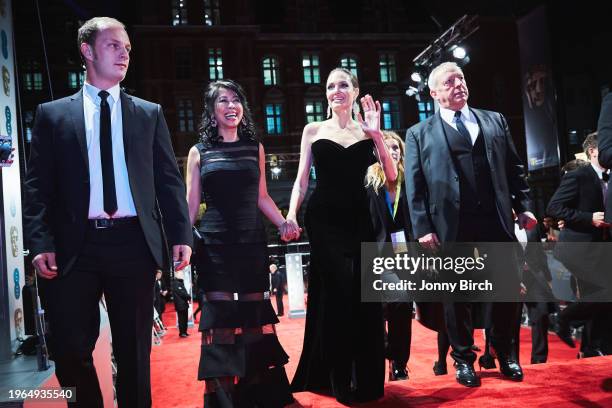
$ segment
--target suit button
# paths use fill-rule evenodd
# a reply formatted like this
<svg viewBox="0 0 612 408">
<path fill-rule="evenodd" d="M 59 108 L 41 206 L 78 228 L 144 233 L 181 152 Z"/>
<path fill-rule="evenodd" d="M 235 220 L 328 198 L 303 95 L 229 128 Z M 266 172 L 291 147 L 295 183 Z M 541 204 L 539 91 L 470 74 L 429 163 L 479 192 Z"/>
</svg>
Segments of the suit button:
<svg viewBox="0 0 612 408">
<path fill-rule="evenodd" d="M 454 179 L 455 181 L 459 181 L 459 177 L 456 175 L 455 174 Z"/>
<path fill-rule="evenodd" d="M 455 199 L 455 203 L 458 204 L 460 203 L 460 200 L 459 199 Z"/>
</svg>

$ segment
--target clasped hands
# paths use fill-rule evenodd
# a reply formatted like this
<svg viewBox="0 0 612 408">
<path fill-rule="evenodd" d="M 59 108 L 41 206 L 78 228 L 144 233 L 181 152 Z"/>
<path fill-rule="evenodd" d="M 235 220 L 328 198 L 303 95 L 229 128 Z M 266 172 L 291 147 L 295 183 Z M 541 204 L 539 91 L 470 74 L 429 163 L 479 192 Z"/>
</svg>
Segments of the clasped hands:
<svg viewBox="0 0 612 408">
<path fill-rule="evenodd" d="M 292 219 L 287 219 L 278 227 L 281 238 L 283 241 L 288 242 L 292 240 L 295 240 L 299 238 L 303 228 L 300 228 L 296 221 Z"/>
</svg>

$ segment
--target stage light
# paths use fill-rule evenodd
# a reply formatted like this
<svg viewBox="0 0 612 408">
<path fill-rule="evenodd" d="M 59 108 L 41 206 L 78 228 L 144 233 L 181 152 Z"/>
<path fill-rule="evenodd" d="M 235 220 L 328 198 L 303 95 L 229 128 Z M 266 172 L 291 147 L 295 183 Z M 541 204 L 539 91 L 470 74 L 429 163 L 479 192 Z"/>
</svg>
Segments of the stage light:
<svg viewBox="0 0 612 408">
<path fill-rule="evenodd" d="M 273 167 L 272 166 L 271 171 L 274 175 L 279 175 L 281 172 L 281 168 L 279 167 Z"/>
<path fill-rule="evenodd" d="M 418 71 L 414 71 L 411 75 L 411 78 L 413 81 L 418 83 L 422 81 L 422 77 L 420 73 Z"/>
<path fill-rule="evenodd" d="M 459 46 L 457 46 L 452 50 L 453 56 L 454 58 L 459 59 L 464 59 L 467 55 L 466 51 L 463 47 Z"/>
<path fill-rule="evenodd" d="M 414 96 L 418 94 L 419 92 L 420 91 L 416 88 L 412 86 L 410 86 L 405 92 L 407 96 Z"/>
</svg>

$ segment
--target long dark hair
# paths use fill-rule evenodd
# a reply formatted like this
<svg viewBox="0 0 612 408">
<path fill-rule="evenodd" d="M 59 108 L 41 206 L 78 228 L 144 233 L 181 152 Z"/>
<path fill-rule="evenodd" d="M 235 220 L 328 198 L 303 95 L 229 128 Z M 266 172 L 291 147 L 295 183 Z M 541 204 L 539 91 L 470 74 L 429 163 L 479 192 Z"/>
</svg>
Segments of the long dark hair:
<svg viewBox="0 0 612 408">
<path fill-rule="evenodd" d="M 227 79 L 210 82 L 204 94 L 204 107 L 198 131 L 200 136 L 200 140 L 204 147 L 210 147 L 223 140 L 219 134 L 217 126 L 212 126 L 215 108 L 215 103 L 221 89 L 224 88 L 235 92 L 241 102 L 243 109 L 243 117 L 238 127 L 238 136 L 240 140 L 247 140 L 258 141 L 255 128 L 244 90 L 237 82 Z"/>
</svg>

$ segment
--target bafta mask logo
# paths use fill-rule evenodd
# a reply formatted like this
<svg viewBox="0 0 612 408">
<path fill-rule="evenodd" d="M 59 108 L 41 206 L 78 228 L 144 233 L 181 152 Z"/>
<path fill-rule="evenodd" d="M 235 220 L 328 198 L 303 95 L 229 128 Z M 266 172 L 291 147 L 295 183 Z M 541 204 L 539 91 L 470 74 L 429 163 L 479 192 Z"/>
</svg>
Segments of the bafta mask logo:
<svg viewBox="0 0 612 408">
<path fill-rule="evenodd" d="M 5 59 L 8 59 L 8 40 L 6 32 L 3 30 L 1 30 L 0 35 L 1 46 L 1 50 L 2 54 Z"/>
<path fill-rule="evenodd" d="M 8 136 L 12 136 L 12 114 L 10 109 L 7 105 L 5 108 L 6 128 Z"/>
<path fill-rule="evenodd" d="M 21 308 L 16 308 L 14 314 L 14 319 L 16 338 L 21 339 L 23 336 L 23 312 Z"/>
<path fill-rule="evenodd" d="M 19 299 L 21 294 L 20 275 L 19 269 L 15 268 L 13 273 L 14 285 L 14 293 L 15 299 Z"/>
<path fill-rule="evenodd" d="M 10 230 L 10 235 L 11 249 L 13 257 L 17 257 L 18 255 L 18 251 L 19 247 L 18 242 L 19 237 L 17 228 L 13 225 Z"/>
<path fill-rule="evenodd" d="M 10 74 L 7 68 L 3 64 L 2 70 L 3 86 L 4 92 L 7 97 L 10 97 Z"/>
</svg>

